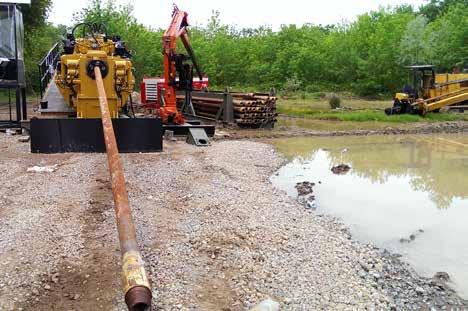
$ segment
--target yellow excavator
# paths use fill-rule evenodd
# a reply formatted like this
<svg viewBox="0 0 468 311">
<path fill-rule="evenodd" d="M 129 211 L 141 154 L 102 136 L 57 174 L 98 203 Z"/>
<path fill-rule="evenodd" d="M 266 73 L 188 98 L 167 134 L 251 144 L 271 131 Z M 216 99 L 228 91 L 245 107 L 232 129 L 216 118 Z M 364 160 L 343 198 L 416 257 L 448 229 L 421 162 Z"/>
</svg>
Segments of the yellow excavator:
<svg viewBox="0 0 468 311">
<path fill-rule="evenodd" d="M 418 114 L 423 116 L 430 112 L 438 112 L 442 108 L 449 106 L 457 105 L 468 108 L 468 78 L 468 73 L 442 73 L 436 74 L 433 65 L 418 65 L 414 66 L 409 66 L 411 84 L 404 87 L 402 92 L 395 95 L 394 100 L 393 107 L 385 109 L 386 115 L 403 114 Z"/>
</svg>

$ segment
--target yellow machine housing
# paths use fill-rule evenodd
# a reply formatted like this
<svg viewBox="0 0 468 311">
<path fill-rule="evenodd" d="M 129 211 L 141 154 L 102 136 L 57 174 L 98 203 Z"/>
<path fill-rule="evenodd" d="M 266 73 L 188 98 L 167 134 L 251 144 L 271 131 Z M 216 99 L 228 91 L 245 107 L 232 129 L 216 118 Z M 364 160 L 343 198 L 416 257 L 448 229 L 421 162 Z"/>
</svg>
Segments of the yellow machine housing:
<svg viewBox="0 0 468 311">
<path fill-rule="evenodd" d="M 67 103 L 76 111 L 77 118 L 100 118 L 99 98 L 95 81 L 92 76 L 92 69 L 89 63 L 98 61 L 106 67 L 106 72 L 103 76 L 104 84 L 110 111 L 112 118 L 119 118 L 119 112 L 126 104 L 134 88 L 135 80 L 132 70 L 132 64 L 131 60 L 116 54 L 116 42 L 113 41 L 100 34 L 96 34 L 83 38 L 78 38 L 74 43 L 74 49 L 72 54 L 62 54 L 61 61 L 55 79 L 56 85 Z"/>
<path fill-rule="evenodd" d="M 459 73 L 457 74 L 444 73 L 440 74 L 435 74 L 435 84 L 424 89 L 425 91 L 423 96 L 425 99 L 437 97 L 447 94 L 455 92 L 468 88 L 468 73 Z"/>
<path fill-rule="evenodd" d="M 417 113 L 424 116 L 427 112 L 438 111 L 442 108 L 454 105 L 464 105 L 468 104 L 468 73 L 444 73 L 436 74 L 432 65 L 422 65 L 420 66 L 410 66 L 411 80 L 412 85 L 406 86 L 402 93 L 396 93 L 394 97 L 394 106 L 385 110 L 386 114 Z"/>
</svg>

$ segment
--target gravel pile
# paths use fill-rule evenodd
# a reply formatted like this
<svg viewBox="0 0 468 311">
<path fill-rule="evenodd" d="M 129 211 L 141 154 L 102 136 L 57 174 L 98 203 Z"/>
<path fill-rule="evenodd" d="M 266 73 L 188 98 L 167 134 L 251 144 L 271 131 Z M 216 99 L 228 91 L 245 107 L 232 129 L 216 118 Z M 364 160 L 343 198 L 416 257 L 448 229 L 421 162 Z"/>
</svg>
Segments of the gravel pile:
<svg viewBox="0 0 468 311">
<path fill-rule="evenodd" d="M 445 305 L 462 306 L 462 301 L 441 281 L 421 279 L 396 257 L 352 240 L 345 226 L 332 218 L 316 216 L 270 184 L 268 178 L 284 161 L 268 144 L 244 141 L 221 141 L 207 148 L 199 148 L 180 142 L 167 143 L 162 154 L 124 154 L 123 158 L 129 194 L 142 251 L 153 283 L 154 304 L 156 310 L 246 310 L 269 297 L 280 303 L 282 310 L 343 309 L 418 309 Z M 4 173 L 2 179 L 0 221 L 0 309 L 47 310 L 125 310 L 119 284 L 120 277 L 119 250 L 105 156 L 84 154 L 54 155 L 32 155 L 27 153 L 27 145 L 4 147 L 19 144 L 15 139 L 0 134 L 1 157 L 0 167 Z M 28 166 L 39 165 L 59 165 L 53 173 L 26 173 Z"/>
</svg>

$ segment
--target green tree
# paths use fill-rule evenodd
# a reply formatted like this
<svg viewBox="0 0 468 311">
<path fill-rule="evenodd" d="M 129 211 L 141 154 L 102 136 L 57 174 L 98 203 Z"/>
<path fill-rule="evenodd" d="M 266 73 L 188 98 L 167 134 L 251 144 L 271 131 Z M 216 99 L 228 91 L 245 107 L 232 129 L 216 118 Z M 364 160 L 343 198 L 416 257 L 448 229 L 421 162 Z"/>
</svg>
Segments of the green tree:
<svg viewBox="0 0 468 311">
<path fill-rule="evenodd" d="M 430 46 L 429 51 L 430 51 L 431 59 L 435 65 L 437 65 L 439 70 L 444 70 L 449 71 L 461 63 L 468 65 L 468 4 L 457 4 L 450 7 L 445 14 L 441 15 L 439 18 L 429 25 L 427 30 L 429 39 Z"/>
<path fill-rule="evenodd" d="M 461 4 L 462 5 L 468 5 L 468 0 L 430 0 L 427 4 L 423 5 L 420 9 L 420 13 L 426 16 L 430 21 L 434 21 L 441 15 L 446 13 L 450 8 L 450 7 Z"/>
<path fill-rule="evenodd" d="M 44 25 L 49 12 L 52 6 L 52 0 L 32 0 L 30 5 L 28 4 L 21 5 L 21 10 L 23 14 L 23 19 L 25 27 L 26 32 L 36 29 Z"/>
<path fill-rule="evenodd" d="M 409 65 L 420 64 L 425 63 L 428 59 L 428 51 L 429 45 L 425 36 L 428 19 L 421 15 L 417 15 L 413 20 L 408 23 L 406 30 L 401 40 L 399 48 L 400 55 L 399 56 L 399 63 L 403 65 Z"/>
<path fill-rule="evenodd" d="M 398 48 L 408 23 L 413 17 L 412 13 L 406 10 L 400 10 L 396 9 L 382 9 L 378 11 L 363 15 L 358 18 L 357 22 L 351 25 L 348 34 L 350 36 L 348 49 L 355 58 L 356 70 L 352 87 L 357 93 L 364 95 L 375 95 L 397 89 L 401 85 L 404 78 L 404 74 L 398 64 L 398 59 L 399 53 Z"/>
<path fill-rule="evenodd" d="M 39 89 L 39 76 L 37 66 L 37 64 L 40 60 L 47 52 L 55 42 L 59 40 L 61 27 L 56 27 L 47 22 L 47 17 L 52 5 L 52 0 L 32 0 L 30 5 L 21 5 L 21 10 L 23 14 L 24 27 L 25 31 L 25 49 L 24 54 L 25 58 L 26 78 L 27 87 L 29 92 Z"/>
</svg>

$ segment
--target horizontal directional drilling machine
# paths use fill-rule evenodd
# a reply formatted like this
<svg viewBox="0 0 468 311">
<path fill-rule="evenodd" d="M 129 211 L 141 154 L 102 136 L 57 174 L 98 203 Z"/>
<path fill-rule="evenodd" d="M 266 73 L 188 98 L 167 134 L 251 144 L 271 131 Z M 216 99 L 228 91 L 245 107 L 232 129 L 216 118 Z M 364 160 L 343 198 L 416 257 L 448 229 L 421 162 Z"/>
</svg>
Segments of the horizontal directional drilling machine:
<svg viewBox="0 0 468 311">
<path fill-rule="evenodd" d="M 99 68 L 119 148 L 120 152 L 150 152 L 162 150 L 162 137 L 163 129 L 161 120 L 157 118 L 136 118 L 131 112 L 133 107 L 131 96 L 135 83 L 131 55 L 119 36 L 108 37 L 103 26 L 89 23 L 82 23 L 75 26 L 63 42 L 63 52 L 55 46 L 41 63 L 41 85 L 43 89 L 39 116 L 30 120 L 31 134 L 31 151 L 45 153 L 68 152 L 104 152 L 105 148 L 102 133 L 100 99 L 95 72 L 95 68 Z M 77 37 L 77 32 L 83 32 L 82 37 Z"/>
<path fill-rule="evenodd" d="M 113 118 L 118 118 L 122 110 L 126 108 L 135 84 L 135 80 L 132 70 L 131 56 L 125 45 L 118 36 L 109 38 L 102 34 L 101 25 L 91 25 L 84 22 L 75 26 L 72 32 L 68 34 L 63 46 L 64 52 L 60 59 L 55 82 L 66 103 L 76 112 L 76 118 L 99 118 L 101 114 L 97 99 L 97 92 L 95 85 L 94 67 L 99 66 L 106 89 L 110 112 Z M 91 38 L 75 38 L 75 31 L 80 26 L 90 29 Z"/>
<path fill-rule="evenodd" d="M 455 73 L 451 74 L 445 73 L 436 74 L 433 65 L 417 65 L 408 67 L 410 75 L 410 84 L 405 86 L 402 92 L 395 95 L 394 100 L 393 107 L 385 109 L 386 115 L 403 114 L 418 114 L 423 116 L 430 112 L 438 112 L 442 108 L 449 106 L 458 105 L 465 106 L 468 102 L 468 73 Z"/>
</svg>

